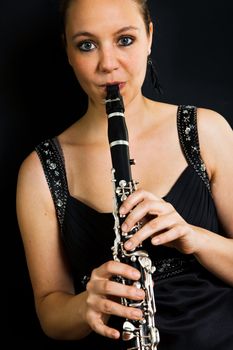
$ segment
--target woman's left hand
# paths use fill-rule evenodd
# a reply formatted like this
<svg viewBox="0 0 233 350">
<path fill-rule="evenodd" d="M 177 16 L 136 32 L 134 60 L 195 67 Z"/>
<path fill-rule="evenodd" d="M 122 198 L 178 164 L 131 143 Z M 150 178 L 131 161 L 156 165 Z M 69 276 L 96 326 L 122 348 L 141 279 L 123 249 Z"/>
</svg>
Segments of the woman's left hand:
<svg viewBox="0 0 233 350">
<path fill-rule="evenodd" d="M 164 245 L 175 248 L 185 254 L 193 254 L 197 252 L 198 248 L 198 229 L 193 226 L 188 224 L 177 212 L 171 204 L 156 196 L 149 192 L 142 190 L 137 190 L 130 195 L 123 203 L 120 208 L 120 214 L 127 216 L 122 226 L 122 231 L 127 232 L 131 231 L 135 224 L 140 221 L 144 223 L 140 230 L 133 235 L 124 245 L 125 249 L 132 250 L 146 239 L 150 237 L 153 245 Z"/>
</svg>

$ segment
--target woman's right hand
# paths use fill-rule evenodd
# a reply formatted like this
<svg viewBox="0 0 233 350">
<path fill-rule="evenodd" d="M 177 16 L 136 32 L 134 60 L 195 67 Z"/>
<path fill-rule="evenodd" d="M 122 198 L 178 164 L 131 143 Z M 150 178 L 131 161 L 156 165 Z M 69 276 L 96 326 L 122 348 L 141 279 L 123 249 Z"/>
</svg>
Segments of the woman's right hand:
<svg viewBox="0 0 233 350">
<path fill-rule="evenodd" d="M 86 315 L 86 320 L 91 329 L 103 336 L 116 339 L 120 337 L 120 333 L 115 329 L 108 327 L 107 324 L 110 315 L 114 315 L 134 320 L 138 320 L 142 318 L 142 313 L 139 309 L 122 305 L 118 299 L 123 297 L 137 301 L 144 299 L 145 295 L 144 291 L 133 286 L 127 286 L 112 280 L 112 276 L 121 276 L 129 280 L 137 281 L 140 277 L 140 272 L 129 265 L 114 261 L 108 261 L 99 267 L 93 270 L 90 280 L 87 284 Z"/>
</svg>

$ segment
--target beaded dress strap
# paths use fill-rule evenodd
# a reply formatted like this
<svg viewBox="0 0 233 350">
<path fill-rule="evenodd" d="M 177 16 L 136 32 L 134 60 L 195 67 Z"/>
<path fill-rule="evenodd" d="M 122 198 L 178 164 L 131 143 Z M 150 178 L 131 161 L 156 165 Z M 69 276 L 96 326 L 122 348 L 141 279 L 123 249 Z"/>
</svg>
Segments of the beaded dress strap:
<svg viewBox="0 0 233 350">
<path fill-rule="evenodd" d="M 65 210 L 68 196 L 68 188 L 66 176 L 63 156 L 55 137 L 44 141 L 35 147 L 35 151 L 36 151 L 42 164 L 44 172 L 54 203 L 58 220 L 61 228 L 62 229 L 65 214 Z"/>
<path fill-rule="evenodd" d="M 187 161 L 194 169 L 200 177 L 205 184 L 210 193 L 210 183 L 205 164 L 201 157 L 200 150 L 198 134 L 197 121 L 197 109 L 195 106 L 183 105 L 178 106 L 177 120 L 177 124 L 179 139 L 181 146 L 183 152 Z"/>
</svg>

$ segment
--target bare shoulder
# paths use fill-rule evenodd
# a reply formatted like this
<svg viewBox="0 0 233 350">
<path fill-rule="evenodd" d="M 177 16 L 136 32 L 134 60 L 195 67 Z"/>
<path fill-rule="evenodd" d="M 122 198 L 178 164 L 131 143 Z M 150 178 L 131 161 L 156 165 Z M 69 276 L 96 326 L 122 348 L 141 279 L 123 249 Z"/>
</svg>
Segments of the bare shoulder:
<svg viewBox="0 0 233 350">
<path fill-rule="evenodd" d="M 215 111 L 210 109 L 202 108 L 197 108 L 197 117 L 198 131 L 201 153 L 209 171 L 210 175 L 216 171 L 216 168 L 223 164 L 223 162 L 228 162 L 232 159 L 233 143 L 233 134 L 231 126 L 228 122 L 222 115 Z"/>
<path fill-rule="evenodd" d="M 20 166 L 18 174 L 18 178 L 19 180 L 24 181 L 25 180 L 30 182 L 33 181 L 41 179 L 42 177 L 43 172 L 41 163 L 37 154 L 36 151 L 32 151 L 23 161 Z"/>
<path fill-rule="evenodd" d="M 222 115 L 215 111 L 210 109 L 202 108 L 197 108 L 197 117 L 198 131 L 200 142 L 200 146 L 208 153 L 208 149 L 216 152 L 216 155 L 221 148 L 222 147 L 232 147 L 233 143 L 233 134 L 231 126 L 228 122 Z"/>
<path fill-rule="evenodd" d="M 46 179 L 43 170 L 42 165 L 36 151 L 32 151 L 23 161 L 20 166 L 18 174 L 17 189 L 17 202 L 21 203 L 27 201 L 27 203 L 34 203 L 35 205 L 35 199 L 39 199 L 36 202 L 45 204 L 50 196 L 50 194 Z"/>
<path fill-rule="evenodd" d="M 225 134 L 226 134 L 232 137 L 232 129 L 230 125 L 226 119 L 222 115 L 215 111 L 211 109 L 203 108 L 197 108 L 197 118 L 199 130 L 201 133 L 205 133 L 211 135 L 213 135 L 218 138 Z"/>
</svg>

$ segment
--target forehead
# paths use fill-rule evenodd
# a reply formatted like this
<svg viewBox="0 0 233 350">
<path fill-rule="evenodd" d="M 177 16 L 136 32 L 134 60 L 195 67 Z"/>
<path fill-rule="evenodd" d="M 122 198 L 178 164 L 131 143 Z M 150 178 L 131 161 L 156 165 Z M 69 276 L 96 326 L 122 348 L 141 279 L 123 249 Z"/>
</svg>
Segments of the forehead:
<svg viewBox="0 0 233 350">
<path fill-rule="evenodd" d="M 67 29 L 72 31 L 78 29 L 93 30 L 101 26 L 108 28 L 119 26 L 118 27 L 130 26 L 129 25 L 140 27 L 145 25 L 140 10 L 139 5 L 135 1 L 131 0 L 72 0 L 67 13 L 67 22 L 66 20 Z"/>
</svg>

